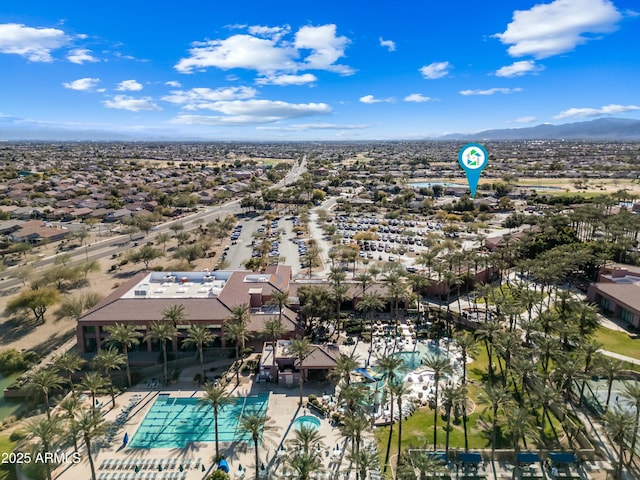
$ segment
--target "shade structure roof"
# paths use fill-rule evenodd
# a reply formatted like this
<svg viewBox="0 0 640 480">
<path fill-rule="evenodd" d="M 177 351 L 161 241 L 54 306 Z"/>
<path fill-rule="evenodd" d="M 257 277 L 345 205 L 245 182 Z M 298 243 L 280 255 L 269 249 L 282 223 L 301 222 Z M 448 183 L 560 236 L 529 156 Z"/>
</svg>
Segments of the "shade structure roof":
<svg viewBox="0 0 640 480">
<path fill-rule="evenodd" d="M 468 452 L 464 453 L 460 453 L 459 456 L 460 461 L 461 461 L 466 464 L 477 464 L 482 463 L 482 457 L 480 453 Z"/>
<path fill-rule="evenodd" d="M 530 464 L 539 462 L 540 458 L 538 453 L 534 452 L 520 452 L 518 455 L 518 462 L 521 464 Z"/>
</svg>

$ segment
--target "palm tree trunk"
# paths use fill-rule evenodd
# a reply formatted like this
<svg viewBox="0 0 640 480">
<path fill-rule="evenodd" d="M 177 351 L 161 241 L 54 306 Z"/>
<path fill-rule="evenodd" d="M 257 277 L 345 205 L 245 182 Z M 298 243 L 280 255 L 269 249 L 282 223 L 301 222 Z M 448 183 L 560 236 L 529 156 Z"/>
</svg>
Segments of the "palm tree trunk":
<svg viewBox="0 0 640 480">
<path fill-rule="evenodd" d="M 435 385 L 434 408 L 434 421 L 433 444 L 433 448 L 435 452 L 437 449 L 437 429 L 438 407 L 438 400 L 439 382 L 439 378 L 435 378 Z"/>
<path fill-rule="evenodd" d="M 47 474 L 47 478 L 48 480 L 52 480 L 51 471 L 51 466 L 49 462 L 44 462 L 45 464 Z M 50 449 L 48 442 L 43 442 L 43 446 L 45 453 L 49 453 Z"/>
<path fill-rule="evenodd" d="M 300 371 L 299 392 L 299 405 L 302 406 L 303 402 L 303 398 L 304 378 L 304 372 L 302 363 L 301 363 L 300 367 Z"/>
<path fill-rule="evenodd" d="M 399 461 L 401 452 L 402 432 L 402 397 L 398 395 L 398 411 L 399 415 L 398 426 L 398 440 L 397 445 L 398 463 Z"/>
<path fill-rule="evenodd" d="M 205 377 L 204 366 L 203 349 L 202 345 L 199 345 L 198 348 L 200 361 L 201 371 L 201 381 L 203 381 L 204 383 Z"/>
<path fill-rule="evenodd" d="M 215 454 L 216 452 L 215 460 L 218 461 L 219 457 L 219 451 L 218 420 L 218 409 L 217 405 L 214 409 L 214 423 L 215 445 Z"/>
<path fill-rule="evenodd" d="M 495 457 L 495 450 L 497 438 L 497 421 L 498 405 L 493 405 L 493 413 L 491 443 L 491 460 L 493 461 Z"/>
<path fill-rule="evenodd" d="M 167 384 L 168 382 L 167 361 L 167 359 L 166 340 L 162 340 L 163 345 L 162 346 L 163 357 L 164 377 L 164 383 Z"/>
<path fill-rule="evenodd" d="M 110 393 L 112 401 L 112 405 L 115 409 L 115 396 L 112 377 L 111 371 L 109 371 L 109 381 Z"/>
<path fill-rule="evenodd" d="M 123 345 L 123 351 L 125 356 L 126 362 L 126 372 L 127 376 L 128 386 L 131 387 L 132 383 L 131 376 L 129 360 L 128 349 L 126 342 Z"/>
<path fill-rule="evenodd" d="M 447 417 L 446 431 L 445 444 L 445 457 L 449 456 L 448 455 L 449 443 L 450 434 L 451 416 L 451 408 L 447 407 L 446 415 Z"/>
<path fill-rule="evenodd" d="M 258 441 L 256 438 L 254 441 L 255 462 L 255 480 L 259 480 L 259 468 L 260 470 L 259 460 Z"/>
<path fill-rule="evenodd" d="M 89 438 L 85 437 L 85 441 L 87 449 L 87 454 L 90 466 L 91 474 L 92 476 L 92 480 L 96 480 L 96 475 L 95 468 L 93 460 L 91 453 L 91 442 Z"/>
<path fill-rule="evenodd" d="M 387 443 L 387 447 L 385 457 L 383 472 L 386 473 L 389 462 L 390 456 L 390 452 L 393 430 L 393 422 L 394 412 L 393 397 L 390 400 L 390 417 L 391 415 L 390 421 L 389 434 Z"/>
</svg>

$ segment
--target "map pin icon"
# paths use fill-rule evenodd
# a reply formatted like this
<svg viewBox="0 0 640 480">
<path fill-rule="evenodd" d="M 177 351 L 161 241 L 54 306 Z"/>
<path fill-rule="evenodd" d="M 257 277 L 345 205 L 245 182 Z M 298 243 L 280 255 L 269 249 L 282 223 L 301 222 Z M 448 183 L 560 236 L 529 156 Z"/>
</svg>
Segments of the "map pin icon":
<svg viewBox="0 0 640 480">
<path fill-rule="evenodd" d="M 485 168 L 488 162 L 488 154 L 484 146 L 476 143 L 471 143 L 462 147 L 458 154 L 458 161 L 461 167 L 465 172 L 471 193 L 471 197 L 474 198 L 482 170 Z"/>
</svg>

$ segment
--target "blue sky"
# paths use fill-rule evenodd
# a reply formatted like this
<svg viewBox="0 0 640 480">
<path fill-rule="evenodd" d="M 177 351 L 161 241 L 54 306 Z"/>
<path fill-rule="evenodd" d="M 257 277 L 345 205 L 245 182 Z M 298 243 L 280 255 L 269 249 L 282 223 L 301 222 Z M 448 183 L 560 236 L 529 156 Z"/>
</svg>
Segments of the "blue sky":
<svg viewBox="0 0 640 480">
<path fill-rule="evenodd" d="M 111 0 L 86 7 L 75 1 L 2 0 L 0 16 L 0 131 L 19 128 L 41 129 L 100 130 L 142 138 L 194 138 L 216 140 L 282 140 L 417 139 L 451 133 L 580 121 L 606 116 L 640 119 L 638 35 L 640 7 L 634 0 L 477 1 L 473 0 L 379 2 L 375 1 L 207 1 L 155 2 Z"/>
</svg>

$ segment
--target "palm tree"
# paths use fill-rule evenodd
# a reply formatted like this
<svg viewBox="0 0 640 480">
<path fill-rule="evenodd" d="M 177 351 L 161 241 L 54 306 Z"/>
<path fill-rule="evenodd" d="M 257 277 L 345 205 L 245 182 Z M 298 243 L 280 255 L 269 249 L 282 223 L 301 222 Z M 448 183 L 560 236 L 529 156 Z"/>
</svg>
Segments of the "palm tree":
<svg viewBox="0 0 640 480">
<path fill-rule="evenodd" d="M 364 413 L 365 409 L 368 405 L 368 400 L 370 392 L 367 387 L 360 383 L 354 383 L 352 384 L 345 385 L 340 388 L 339 398 L 338 398 L 340 405 L 342 405 L 347 413 L 356 413 L 360 414 Z"/>
<path fill-rule="evenodd" d="M 365 294 L 355 307 L 357 311 L 363 312 L 365 318 L 368 318 L 370 322 L 370 326 L 371 342 L 373 347 L 373 317 L 372 313 L 375 311 L 382 311 L 384 308 L 384 303 L 378 295 L 374 294 Z M 367 364 L 369 364 L 371 355 L 373 348 L 369 349 L 369 356 L 367 360 Z"/>
<path fill-rule="evenodd" d="M 132 384 L 129 359 L 129 349 L 134 346 L 139 344 L 142 334 L 136 330 L 136 327 L 132 324 L 127 324 L 117 323 L 113 325 L 106 326 L 105 329 L 109 336 L 105 343 L 108 345 L 120 345 L 126 360 L 126 369 L 128 386 L 130 387 Z"/>
<path fill-rule="evenodd" d="M 173 340 L 178 334 L 178 329 L 169 321 L 157 321 L 150 324 L 149 329 L 149 333 L 144 337 L 143 341 L 157 341 L 161 344 L 163 359 L 163 364 L 164 382 L 168 384 L 168 370 L 167 347 L 167 342 Z"/>
<path fill-rule="evenodd" d="M 593 339 L 588 339 L 581 343 L 579 347 L 583 357 L 584 361 L 583 376 L 583 380 L 581 385 L 579 402 L 579 406 L 581 406 L 583 401 L 584 393 L 584 389 L 586 385 L 587 381 L 587 376 L 591 369 L 594 356 L 603 346 L 603 344 Z"/>
<path fill-rule="evenodd" d="M 251 333 L 247 329 L 246 325 L 243 322 L 231 321 L 224 325 L 224 338 L 231 341 L 235 344 L 236 355 L 235 356 L 236 360 L 240 358 L 240 353 L 241 349 L 244 350 L 247 339 L 248 340 L 252 337 Z"/>
<path fill-rule="evenodd" d="M 264 436 L 264 432 L 273 428 L 269 423 L 271 421 L 270 417 L 263 413 L 255 411 L 246 411 L 239 420 L 239 424 L 238 426 L 241 432 L 250 435 L 254 445 L 255 463 L 255 480 L 259 479 L 260 462 L 259 455 L 259 451 L 258 447 L 261 436 Z"/>
<path fill-rule="evenodd" d="M 466 365 L 469 358 L 474 358 L 478 353 L 476 340 L 473 335 L 468 332 L 464 331 L 453 335 L 460 353 L 463 371 L 462 379 L 462 383 L 466 384 Z"/>
<path fill-rule="evenodd" d="M 202 387 L 205 395 L 198 400 L 204 405 L 209 405 L 213 409 L 214 419 L 215 449 L 216 461 L 220 458 L 218 434 L 219 430 L 218 425 L 218 417 L 220 409 L 228 404 L 233 403 L 233 400 L 226 390 L 226 385 L 220 384 L 213 384 L 207 381 Z"/>
<path fill-rule="evenodd" d="M 103 371 L 109 380 L 109 388 L 112 401 L 112 406 L 115 407 L 115 397 L 112 374 L 113 370 L 120 370 L 121 366 L 125 364 L 126 360 L 124 355 L 119 353 L 117 349 L 111 346 L 108 350 L 99 350 L 93 361 L 95 368 Z"/>
<path fill-rule="evenodd" d="M 435 387 L 434 398 L 434 421 L 433 444 L 434 452 L 437 448 L 437 425 L 438 411 L 439 389 L 439 383 L 442 376 L 453 373 L 453 369 L 447 357 L 441 356 L 436 356 L 428 354 L 423 358 L 423 365 L 428 369 L 432 370 L 434 375 L 434 383 Z"/>
<path fill-rule="evenodd" d="M 93 409 L 82 410 L 78 419 L 78 428 L 84 441 L 87 451 L 87 455 L 89 462 L 92 476 L 92 480 L 96 480 L 96 474 L 92 454 L 92 442 L 105 436 L 111 424 L 105 420 L 101 413 Z"/>
<path fill-rule="evenodd" d="M 635 417 L 634 426 L 630 450 L 629 465 L 633 460 L 637 440 L 640 418 L 640 384 L 637 382 L 626 382 L 625 387 L 624 396 L 634 403 L 635 409 Z"/>
<path fill-rule="evenodd" d="M 451 423 L 452 411 L 457 411 L 459 407 L 466 404 L 467 396 L 466 387 L 463 385 L 459 386 L 455 386 L 451 384 L 447 384 L 442 391 L 442 401 L 447 421 L 445 432 L 446 430 L 445 445 L 445 456 L 448 456 L 450 434 L 451 430 Z"/>
<path fill-rule="evenodd" d="M 492 423 L 491 446 L 492 449 L 491 454 L 491 459 L 494 460 L 497 437 L 498 421 L 498 413 L 500 408 L 505 406 L 512 397 L 508 389 L 500 384 L 501 385 L 496 385 L 488 384 L 484 390 L 484 394 L 480 394 L 480 400 L 488 404 L 488 408 L 490 407 L 492 411 Z"/>
<path fill-rule="evenodd" d="M 618 463 L 616 467 L 615 476 L 616 480 L 621 478 L 624 461 L 624 455 L 627 448 L 626 443 L 626 439 L 634 431 L 634 416 L 631 412 L 621 409 L 618 405 L 612 409 L 605 412 L 604 419 L 604 425 L 605 431 L 613 443 L 617 445 L 619 450 L 619 454 Z"/>
<path fill-rule="evenodd" d="M 80 357 L 80 355 L 75 352 L 68 351 L 56 357 L 53 362 L 54 367 L 63 372 L 67 373 L 67 380 L 70 386 L 72 392 L 74 392 L 75 387 L 72 376 L 75 373 L 81 370 L 83 365 L 86 361 Z"/>
<path fill-rule="evenodd" d="M 412 455 L 411 459 L 414 467 L 421 473 L 419 478 L 433 478 L 440 474 L 448 472 L 446 465 L 439 457 L 435 457 L 423 451 L 420 451 L 416 454 Z M 412 469 L 410 473 L 414 475 L 405 478 L 414 478 L 415 474 Z"/>
<path fill-rule="evenodd" d="M 351 451 L 346 458 L 356 466 L 356 480 L 365 480 L 367 476 L 367 472 L 377 467 L 379 463 L 378 455 L 373 451 L 366 449 L 362 449 L 357 452 Z"/>
<path fill-rule="evenodd" d="M 489 369 L 489 378 L 493 377 L 493 349 L 497 334 L 502 328 L 500 324 L 496 321 L 487 321 L 479 327 L 475 332 L 478 339 L 484 341 L 488 357 Z"/>
<path fill-rule="evenodd" d="M 187 348 L 194 345 L 196 348 L 200 363 L 201 371 L 201 381 L 205 381 L 204 361 L 203 350 L 204 347 L 209 345 L 215 341 L 216 335 L 211 334 L 208 327 L 202 325 L 190 324 L 187 328 L 187 337 L 182 341 L 183 348 Z"/>
<path fill-rule="evenodd" d="M 610 400 L 613 381 L 617 378 L 623 368 L 623 363 L 619 360 L 601 355 L 602 356 L 597 357 L 598 372 L 607 378 L 607 396 L 604 409 L 605 413 L 608 409 Z"/>
<path fill-rule="evenodd" d="M 283 326 L 281 319 L 281 314 L 279 317 L 274 319 L 268 320 L 265 322 L 263 330 L 262 329 L 261 334 L 271 339 L 272 343 L 272 367 L 276 367 L 276 350 L 277 340 L 281 338 L 283 334 L 287 333 L 287 329 Z"/>
<path fill-rule="evenodd" d="M 378 368 L 384 375 L 388 382 L 394 382 L 397 375 L 401 374 L 406 368 L 403 361 L 401 357 L 395 356 L 386 356 L 378 359 Z"/>
<path fill-rule="evenodd" d="M 542 407 L 540 428 L 541 434 L 541 438 L 544 440 L 546 436 L 545 430 L 546 420 L 549 416 L 549 410 L 557 406 L 561 405 L 562 401 L 561 395 L 558 390 L 546 382 L 543 382 L 535 391 L 536 403 Z M 550 423 L 551 419 L 549 419 Z"/>
<path fill-rule="evenodd" d="M 30 421 L 26 426 L 27 438 L 30 439 L 38 439 L 39 446 L 43 453 L 49 453 L 63 432 L 58 417 L 52 418 L 42 418 Z M 48 480 L 52 480 L 51 471 L 51 462 L 46 461 L 45 464 Z"/>
<path fill-rule="evenodd" d="M 273 290 L 271 298 L 267 303 L 267 305 L 273 306 L 277 307 L 278 311 L 278 319 L 281 324 L 282 316 L 284 308 L 288 306 L 290 302 L 289 301 L 289 292 L 285 291 Z"/>
<path fill-rule="evenodd" d="M 397 452 L 399 456 L 402 451 L 402 437 L 403 415 L 403 398 L 408 395 L 411 391 L 411 387 L 403 382 L 399 382 L 395 383 L 392 383 L 389 387 L 391 391 L 392 395 L 395 399 L 397 404 L 398 412 L 398 437 Z"/>
<path fill-rule="evenodd" d="M 520 450 L 520 438 L 533 434 L 534 429 L 533 422 L 528 410 L 520 407 L 509 409 L 509 415 L 505 415 L 505 424 L 511 436 L 513 444 L 514 454 L 516 462 L 516 468 L 518 465 L 518 458 Z M 517 468 L 513 470 L 513 477 L 515 480 L 517 473 Z"/>
<path fill-rule="evenodd" d="M 241 323 L 245 325 L 248 323 L 250 315 L 250 307 L 246 304 L 235 305 L 231 310 L 231 314 L 228 320 L 233 323 Z"/>
<path fill-rule="evenodd" d="M 50 368 L 47 368 L 36 371 L 32 376 L 27 388 L 31 391 L 37 394 L 43 394 L 47 417 L 49 420 L 51 417 L 49 404 L 51 391 L 62 388 L 64 380 L 57 372 L 55 369 Z"/>
<path fill-rule="evenodd" d="M 353 372 L 359 365 L 357 358 L 352 355 L 341 354 L 339 358 L 336 360 L 336 364 L 334 368 L 329 374 L 329 378 L 336 381 L 337 386 L 346 385 L 350 385 L 351 375 Z"/>
<path fill-rule="evenodd" d="M 317 429 L 303 424 L 299 429 L 295 430 L 295 437 L 291 441 L 293 448 L 306 454 L 315 454 L 314 450 L 324 446 L 323 441 L 324 437 L 319 433 Z"/>
<path fill-rule="evenodd" d="M 298 367 L 300 372 L 299 379 L 299 392 L 300 396 L 299 401 L 299 405 L 302 406 L 303 400 L 304 370 L 303 364 L 306 357 L 312 352 L 312 348 L 310 340 L 306 338 L 298 338 L 291 341 L 290 348 L 291 353 L 297 358 L 299 365 Z"/>
<path fill-rule="evenodd" d="M 106 380 L 102 376 L 99 372 L 88 372 L 81 383 L 82 387 L 90 392 L 92 399 L 92 409 L 95 410 L 96 408 L 96 395 L 103 392 L 104 388 L 107 384 Z"/>
<path fill-rule="evenodd" d="M 165 321 L 171 322 L 174 328 L 177 328 L 178 324 L 183 322 L 186 318 L 185 309 L 184 305 L 181 304 L 177 305 L 170 305 L 164 308 L 162 315 L 162 320 Z"/>
<path fill-rule="evenodd" d="M 76 412 L 80 410 L 83 403 L 80 399 L 78 394 L 74 393 L 66 397 L 59 403 L 58 407 L 64 411 L 66 419 L 68 423 L 69 432 L 72 437 L 72 441 L 74 448 L 74 452 L 78 451 L 77 439 L 78 431 L 77 422 L 75 416 Z"/>
<path fill-rule="evenodd" d="M 321 470 L 323 465 L 319 456 L 313 452 L 301 451 L 303 452 L 297 452 L 291 457 L 287 461 L 288 466 L 292 468 L 296 474 L 295 478 L 299 480 L 310 480 L 312 472 L 317 472 Z"/>
</svg>

